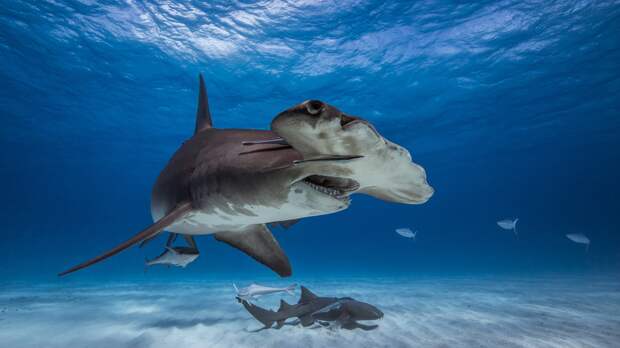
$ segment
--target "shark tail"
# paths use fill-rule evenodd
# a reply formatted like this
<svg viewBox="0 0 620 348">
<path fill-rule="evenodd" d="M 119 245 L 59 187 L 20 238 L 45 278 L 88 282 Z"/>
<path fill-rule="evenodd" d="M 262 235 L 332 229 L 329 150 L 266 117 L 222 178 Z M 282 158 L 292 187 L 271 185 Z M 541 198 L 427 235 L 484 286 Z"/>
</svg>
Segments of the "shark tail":
<svg viewBox="0 0 620 348">
<path fill-rule="evenodd" d="M 517 223 L 519 220 L 517 217 L 514 221 L 514 228 L 513 228 L 515 235 L 517 235 L 518 237 L 517 228 Z"/>
<path fill-rule="evenodd" d="M 186 202 L 179 205 L 163 217 L 153 224 L 117 246 L 98 256 L 75 266 L 58 274 L 58 276 L 62 276 L 90 266 L 108 258 L 152 236 L 161 232 L 162 230 L 171 225 L 178 219 L 184 216 L 187 212 L 191 211 L 191 203 Z"/>
<path fill-rule="evenodd" d="M 246 309 L 251 315 L 265 326 L 265 328 L 270 328 L 276 320 L 275 315 L 276 313 L 270 310 L 267 310 L 252 304 L 251 304 L 244 300 L 240 301 Z"/>
<path fill-rule="evenodd" d="M 239 290 L 235 283 L 232 283 L 232 284 L 237 295 L 239 294 Z"/>
<path fill-rule="evenodd" d="M 518 240 L 519 238 L 519 236 L 517 230 L 517 222 L 520 220 L 517 218 L 515 218 L 513 222 L 513 228 L 512 228 L 514 233 L 517 238 Z"/>
</svg>

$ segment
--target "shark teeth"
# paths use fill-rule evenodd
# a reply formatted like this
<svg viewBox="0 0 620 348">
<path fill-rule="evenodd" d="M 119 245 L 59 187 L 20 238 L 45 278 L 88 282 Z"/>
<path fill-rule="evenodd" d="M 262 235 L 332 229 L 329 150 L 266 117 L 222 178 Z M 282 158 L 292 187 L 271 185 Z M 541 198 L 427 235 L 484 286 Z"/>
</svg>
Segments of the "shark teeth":
<svg viewBox="0 0 620 348">
<path fill-rule="evenodd" d="M 348 200 L 349 196 L 346 196 L 344 192 L 336 189 L 326 187 L 315 184 L 309 180 L 305 179 L 304 178 L 303 182 L 315 190 L 320 192 L 331 196 L 337 199 L 344 200 Z"/>
</svg>

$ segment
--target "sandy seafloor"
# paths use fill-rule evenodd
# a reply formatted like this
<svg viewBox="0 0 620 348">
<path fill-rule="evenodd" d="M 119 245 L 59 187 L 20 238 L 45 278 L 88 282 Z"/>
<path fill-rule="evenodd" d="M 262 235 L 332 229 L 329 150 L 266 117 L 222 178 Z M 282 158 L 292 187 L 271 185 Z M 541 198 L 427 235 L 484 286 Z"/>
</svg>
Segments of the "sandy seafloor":
<svg viewBox="0 0 620 348">
<path fill-rule="evenodd" d="M 299 281 L 319 295 L 349 296 L 374 304 L 384 311 L 385 316 L 375 331 L 315 329 L 287 326 L 279 330 L 250 331 L 262 327 L 235 301 L 231 283 L 223 281 L 138 283 L 99 283 L 83 284 L 61 282 L 47 285 L 24 283 L 3 284 L 0 288 L 0 343 L 4 347 L 295 347 L 620 347 L 620 277 L 560 277 L 510 278 L 502 277 L 398 279 L 362 279 L 318 281 Z M 262 306 L 276 306 L 279 296 L 258 300 Z M 289 302 L 296 302 L 299 292 L 294 296 L 282 296 Z M 285 285 L 284 280 L 269 285 Z"/>
</svg>

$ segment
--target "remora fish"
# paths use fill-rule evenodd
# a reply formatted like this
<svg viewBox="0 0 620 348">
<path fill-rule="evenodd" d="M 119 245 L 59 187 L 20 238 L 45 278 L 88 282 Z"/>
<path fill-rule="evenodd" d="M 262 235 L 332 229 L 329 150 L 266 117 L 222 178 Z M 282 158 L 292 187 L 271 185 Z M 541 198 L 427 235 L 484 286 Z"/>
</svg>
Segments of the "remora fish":
<svg viewBox="0 0 620 348">
<path fill-rule="evenodd" d="M 294 295 L 294 291 L 298 284 L 293 284 L 287 287 L 281 288 L 269 287 L 260 285 L 253 283 L 247 287 L 239 289 L 234 283 L 233 286 L 236 292 L 236 297 L 244 300 L 249 301 L 256 299 L 262 296 L 276 293 L 285 292 L 289 295 Z"/>
<path fill-rule="evenodd" d="M 158 264 L 176 266 L 184 268 L 190 263 L 194 261 L 199 255 L 198 250 L 193 248 L 187 247 L 171 247 L 165 246 L 166 250 L 162 254 L 155 258 L 151 260 L 146 260 L 146 265 L 150 266 Z"/>
</svg>

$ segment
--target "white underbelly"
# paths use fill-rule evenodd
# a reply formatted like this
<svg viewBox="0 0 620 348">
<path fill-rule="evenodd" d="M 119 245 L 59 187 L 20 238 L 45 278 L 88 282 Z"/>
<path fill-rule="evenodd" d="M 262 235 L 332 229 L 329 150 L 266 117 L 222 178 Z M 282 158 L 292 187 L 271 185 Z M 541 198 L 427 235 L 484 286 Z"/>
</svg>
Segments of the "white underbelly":
<svg viewBox="0 0 620 348">
<path fill-rule="evenodd" d="M 324 214 L 323 212 L 317 211 L 308 212 L 308 210 L 299 208 L 294 206 L 289 206 L 277 208 L 260 206 L 258 207 L 247 206 L 243 207 L 247 214 L 233 214 L 217 209 L 212 210 L 208 213 L 201 211 L 192 211 L 186 214 L 184 218 L 179 220 L 165 230 L 172 232 L 193 235 L 201 235 L 210 234 L 223 231 L 231 231 L 240 230 L 249 225 L 269 223 L 279 221 L 283 221 Z"/>
</svg>

